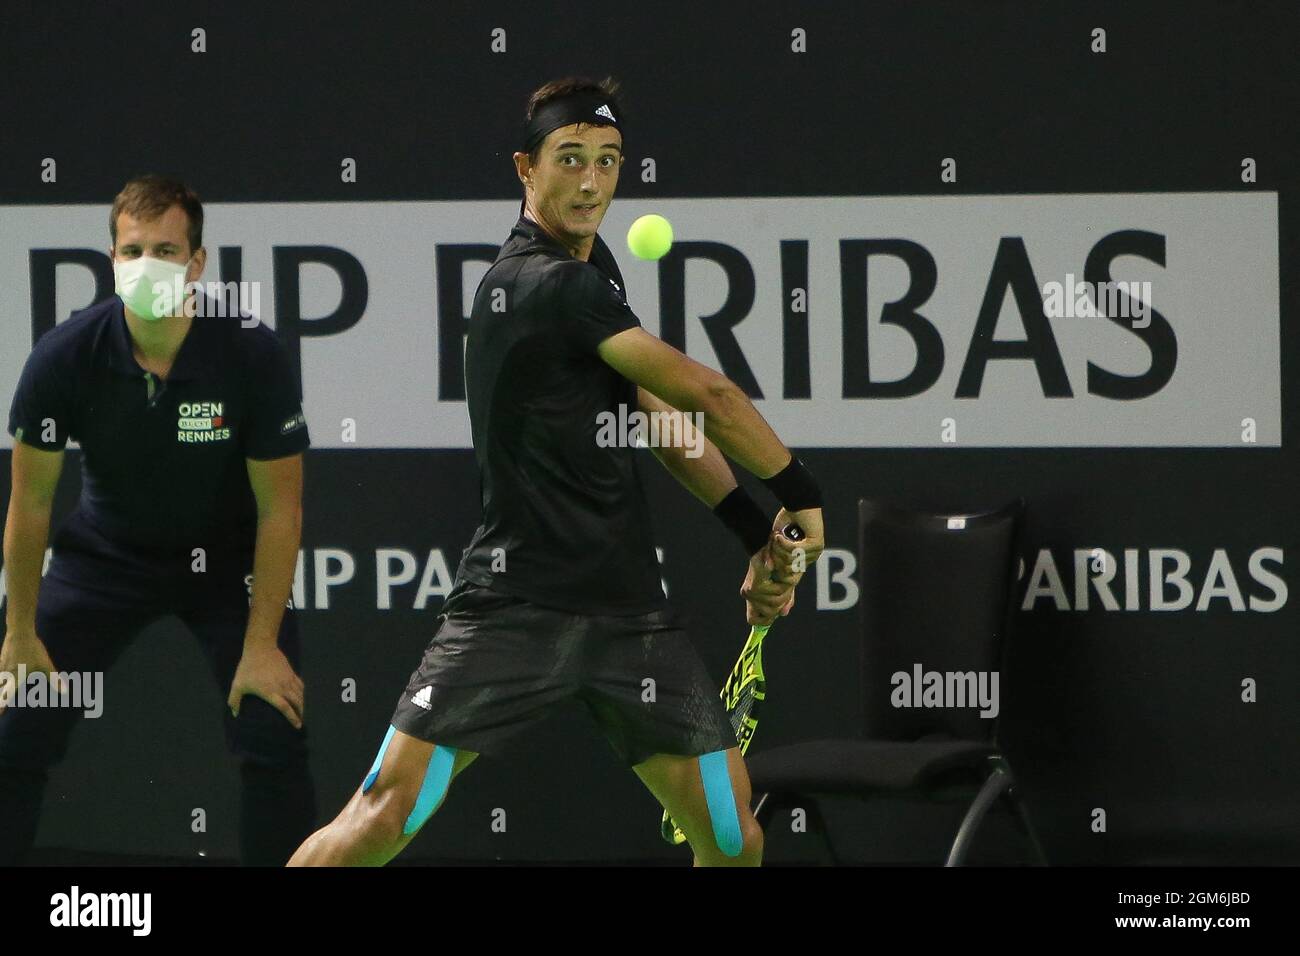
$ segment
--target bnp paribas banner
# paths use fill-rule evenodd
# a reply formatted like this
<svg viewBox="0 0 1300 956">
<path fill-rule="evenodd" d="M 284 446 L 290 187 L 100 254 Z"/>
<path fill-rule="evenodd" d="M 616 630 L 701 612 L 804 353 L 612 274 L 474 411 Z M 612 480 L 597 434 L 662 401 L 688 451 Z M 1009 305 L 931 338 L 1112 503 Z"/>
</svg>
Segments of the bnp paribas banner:
<svg viewBox="0 0 1300 956">
<path fill-rule="evenodd" d="M 1281 443 L 1277 194 L 1236 192 L 871 198 L 837 197 L 615 201 L 601 229 L 623 269 L 629 303 L 648 329 L 742 385 L 787 444 L 804 447 L 1207 446 L 1249 448 Z M 319 448 L 458 448 L 471 444 L 464 404 L 463 338 L 475 289 L 519 213 L 516 201 L 212 204 L 206 208 L 206 282 L 224 284 L 223 297 L 278 329 L 300 364 L 313 440 Z M 113 291 L 106 206 L 0 206 L 0 387 L 7 402 L 34 336 Z M 677 242 L 658 262 L 640 261 L 628 253 L 624 238 L 633 219 L 651 211 L 671 219 Z"/>
</svg>

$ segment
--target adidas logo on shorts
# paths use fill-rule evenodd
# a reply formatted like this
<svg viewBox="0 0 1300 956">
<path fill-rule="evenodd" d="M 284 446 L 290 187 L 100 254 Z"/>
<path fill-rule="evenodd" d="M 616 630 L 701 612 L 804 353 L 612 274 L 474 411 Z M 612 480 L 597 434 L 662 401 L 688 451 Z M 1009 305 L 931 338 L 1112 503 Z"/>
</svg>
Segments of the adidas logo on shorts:
<svg viewBox="0 0 1300 956">
<path fill-rule="evenodd" d="M 412 703 L 426 710 L 431 710 L 431 687 L 427 686 L 415 694 L 411 699 Z"/>
</svg>

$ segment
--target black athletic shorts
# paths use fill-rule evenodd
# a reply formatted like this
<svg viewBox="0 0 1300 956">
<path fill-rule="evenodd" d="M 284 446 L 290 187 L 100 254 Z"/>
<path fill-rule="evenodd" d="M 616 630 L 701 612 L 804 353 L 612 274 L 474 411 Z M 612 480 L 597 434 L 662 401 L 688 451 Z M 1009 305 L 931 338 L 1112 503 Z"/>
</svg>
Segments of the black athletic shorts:
<svg viewBox="0 0 1300 956">
<path fill-rule="evenodd" d="M 633 616 L 588 615 L 543 607 L 462 579 L 445 600 L 433 639 L 399 700 L 391 722 L 396 729 L 424 741 L 471 752 L 494 754 L 505 740 L 534 723 L 571 698 L 582 701 L 601 726 L 618 756 L 631 767 L 658 753 L 696 756 L 737 746 L 715 684 L 670 608 Z"/>
</svg>

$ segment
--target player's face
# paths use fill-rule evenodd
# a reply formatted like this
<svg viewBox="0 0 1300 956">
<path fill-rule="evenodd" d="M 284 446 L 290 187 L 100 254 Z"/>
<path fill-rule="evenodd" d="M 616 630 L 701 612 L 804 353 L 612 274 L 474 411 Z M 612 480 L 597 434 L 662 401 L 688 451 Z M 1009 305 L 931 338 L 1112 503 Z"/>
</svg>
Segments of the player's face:
<svg viewBox="0 0 1300 956">
<path fill-rule="evenodd" d="M 543 143 L 538 164 L 530 169 L 535 195 L 535 206 L 544 223 L 570 243 L 594 237 L 614 195 L 623 158 L 621 133 L 613 127 L 575 124 L 552 131 Z"/>
<path fill-rule="evenodd" d="M 115 261 L 127 261 L 144 255 L 182 265 L 194 260 L 186 274 L 186 281 L 196 281 L 202 271 L 204 254 L 201 248 L 196 256 L 189 247 L 188 230 L 188 217 L 179 205 L 173 205 L 161 216 L 151 220 L 138 219 L 125 211 L 119 214 L 116 225 L 117 237 L 112 253 Z"/>
</svg>

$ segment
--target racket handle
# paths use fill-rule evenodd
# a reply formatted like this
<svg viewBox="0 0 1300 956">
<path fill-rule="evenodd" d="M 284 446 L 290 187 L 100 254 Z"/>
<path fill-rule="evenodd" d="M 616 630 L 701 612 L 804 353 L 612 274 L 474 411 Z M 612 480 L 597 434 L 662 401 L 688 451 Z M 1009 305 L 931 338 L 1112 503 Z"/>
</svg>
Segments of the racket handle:
<svg viewBox="0 0 1300 956">
<path fill-rule="evenodd" d="M 802 528 L 796 522 L 789 522 L 782 530 L 782 534 L 789 540 L 797 542 L 805 539 L 806 535 Z M 774 574 L 770 574 L 769 579 L 780 584 L 782 579 L 780 579 Z"/>
</svg>

